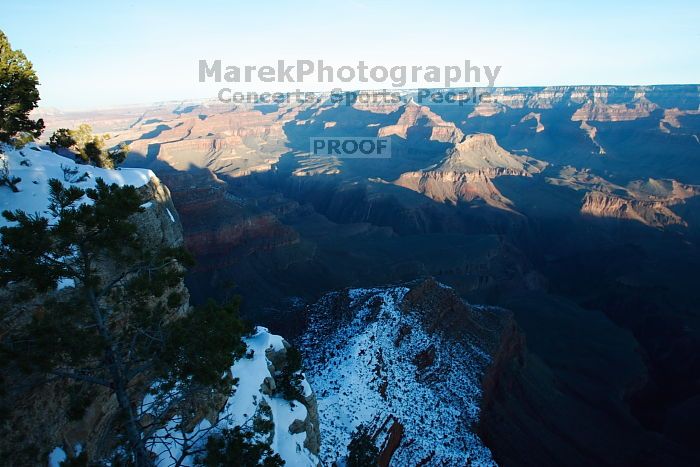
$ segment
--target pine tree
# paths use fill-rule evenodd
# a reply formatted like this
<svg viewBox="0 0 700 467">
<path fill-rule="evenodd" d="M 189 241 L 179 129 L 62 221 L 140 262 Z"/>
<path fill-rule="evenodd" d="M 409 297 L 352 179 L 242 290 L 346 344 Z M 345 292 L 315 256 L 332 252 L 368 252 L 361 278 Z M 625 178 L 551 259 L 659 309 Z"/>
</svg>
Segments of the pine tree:
<svg viewBox="0 0 700 467">
<path fill-rule="evenodd" d="M 17 186 L 22 180 L 21 178 L 10 174 L 9 167 L 6 159 L 0 150 L 0 187 L 4 186 L 8 186 L 14 193 L 19 192 Z"/>
<path fill-rule="evenodd" d="M 87 124 L 81 124 L 77 129 L 69 131 L 70 136 L 77 151 L 76 155 L 82 162 L 104 168 L 115 168 L 125 160 L 129 152 L 129 147 L 125 142 L 109 149 L 105 149 L 107 142 L 110 138 L 109 134 L 101 136 L 92 134 L 92 127 Z"/>
<path fill-rule="evenodd" d="M 118 146 L 111 148 L 107 151 L 107 160 L 109 161 L 112 168 L 116 167 L 124 162 L 129 153 L 130 147 L 125 143 L 120 143 Z"/>
<path fill-rule="evenodd" d="M 79 153 L 84 161 L 98 167 L 103 167 L 104 165 L 102 158 L 104 144 L 102 140 L 96 137 L 92 140 L 87 142 L 81 149 Z"/>
<path fill-rule="evenodd" d="M 21 50 L 13 50 L 5 34 L 0 30 L 0 142 L 9 142 L 16 135 L 21 132 L 25 132 L 34 137 L 39 137 L 44 127 L 44 123 L 42 119 L 34 121 L 29 118 L 29 114 L 37 105 L 39 94 L 37 87 L 39 83 L 31 62 L 27 58 Z"/>
<path fill-rule="evenodd" d="M 58 148 L 70 149 L 76 145 L 76 141 L 73 137 L 70 130 L 65 128 L 60 128 L 53 133 L 50 138 L 48 144 L 50 148 L 53 152 L 57 152 Z"/>
<path fill-rule="evenodd" d="M 20 211 L 2 213 L 13 225 L 0 228 L 0 287 L 12 284 L 19 298 L 55 290 L 58 281 L 73 281 L 74 293 L 46 295 L 41 313 L 36 313 L 28 326 L 0 334 L 0 363 L 15 365 L 25 371 L 68 380 L 89 387 L 104 388 L 115 395 L 120 409 L 118 442 L 124 442 L 136 467 L 152 465 L 146 447 L 152 436 L 183 402 L 203 392 L 230 391 L 230 384 L 220 376 L 230 367 L 234 357 L 243 355 L 245 348 L 240 336 L 246 331 L 238 317 L 236 304 L 222 307 L 211 303 L 184 316 L 177 316 L 183 298 L 175 292 L 165 293 L 181 282 L 189 258 L 184 250 L 144 245 L 131 216 L 141 211 L 142 200 L 133 186 L 108 185 L 98 178 L 94 189 L 67 187 L 54 178 L 49 181 L 52 220 Z M 158 402 L 158 411 L 150 411 L 148 420 L 135 409 L 147 389 L 144 382 L 156 380 L 159 384 L 150 390 L 153 400 Z M 71 409 L 79 417 L 81 403 Z"/>
<path fill-rule="evenodd" d="M 254 467 L 258 466 L 269 467 L 280 467 L 286 464 L 279 454 L 274 453 L 268 444 L 254 440 L 254 434 L 249 431 L 244 431 L 239 426 L 235 428 L 223 430 L 221 434 L 209 438 L 206 445 L 206 457 L 198 460 L 197 464 L 206 467 L 234 466 L 239 467 Z"/>
<path fill-rule="evenodd" d="M 302 385 L 303 377 L 300 372 L 302 368 L 302 357 L 300 351 L 294 347 L 289 347 L 286 352 L 286 365 L 282 368 L 279 376 L 277 380 L 277 384 L 276 391 L 282 394 L 285 399 L 289 401 L 295 400 L 300 401 L 304 400 Z"/>
<path fill-rule="evenodd" d="M 351 436 L 351 440 L 348 446 L 348 452 L 347 467 L 375 467 L 377 463 L 379 452 L 373 441 L 368 428 L 361 424 L 356 429 Z"/>
</svg>

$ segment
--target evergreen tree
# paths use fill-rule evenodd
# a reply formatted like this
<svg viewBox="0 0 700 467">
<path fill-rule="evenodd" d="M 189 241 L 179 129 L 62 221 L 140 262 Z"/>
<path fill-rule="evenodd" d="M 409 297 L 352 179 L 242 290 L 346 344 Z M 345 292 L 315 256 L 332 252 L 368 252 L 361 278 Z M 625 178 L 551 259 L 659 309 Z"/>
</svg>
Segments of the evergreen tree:
<svg viewBox="0 0 700 467">
<path fill-rule="evenodd" d="M 304 401 L 302 383 L 303 377 L 300 372 L 302 368 L 302 357 L 300 351 L 294 347 L 289 347 L 286 352 L 286 365 L 282 368 L 279 376 L 277 379 L 277 386 L 276 390 L 281 393 L 286 400 L 290 401 L 295 400 L 300 401 Z"/>
<path fill-rule="evenodd" d="M 240 336 L 246 331 L 237 316 L 237 304 L 221 307 L 210 303 L 183 316 L 177 315 L 183 298 L 176 292 L 166 293 L 181 282 L 189 257 L 183 250 L 145 245 L 131 217 L 142 209 L 142 200 L 133 186 L 108 185 L 98 178 L 94 189 L 67 187 L 54 178 L 49 182 L 52 220 L 20 211 L 2 213 L 13 225 L 0 228 L 0 286 L 12 285 L 17 297 L 30 298 L 37 293 L 54 290 L 59 281 L 72 281 L 75 287 L 72 293 L 50 294 L 45 297 L 41 313 L 35 313 L 29 325 L 0 333 L 0 361 L 4 365 L 12 364 L 30 374 L 44 374 L 48 377 L 65 379 L 87 387 L 104 388 L 115 395 L 120 411 L 118 441 L 123 442 L 136 466 L 152 465 L 146 447 L 153 435 L 183 403 L 211 390 L 230 391 L 230 383 L 220 376 L 230 367 L 234 357 L 243 355 L 245 348 Z M 159 407 L 143 416 L 136 408 L 148 389 Z M 80 417 L 84 402 L 77 396 L 70 415 Z M 155 381 L 160 383 L 149 390 L 144 381 Z M 91 203 L 81 202 L 86 196 Z"/>
<path fill-rule="evenodd" d="M 88 142 L 80 149 L 79 153 L 84 161 L 101 168 L 104 164 L 102 158 L 104 144 L 102 140 L 95 136 L 94 139 Z"/>
<path fill-rule="evenodd" d="M 51 150 L 55 152 L 60 148 L 70 149 L 76 145 L 76 141 L 73 137 L 70 130 L 65 128 L 60 128 L 53 133 L 50 138 L 48 144 Z"/>
<path fill-rule="evenodd" d="M 112 168 L 116 167 L 124 162 L 129 153 L 129 148 L 128 144 L 124 143 L 120 143 L 118 146 L 111 148 L 107 151 L 107 158 Z"/>
<path fill-rule="evenodd" d="M 93 135 L 92 128 L 89 124 L 82 124 L 73 130 L 69 130 L 72 138 L 74 139 L 76 147 L 80 148 L 84 147 L 87 143 L 93 139 Z"/>
<path fill-rule="evenodd" d="M 10 174 L 9 168 L 7 160 L 0 151 L 0 186 L 7 186 L 14 192 L 19 192 L 17 186 L 22 180 L 21 178 Z"/>
<path fill-rule="evenodd" d="M 25 132 L 34 137 L 39 137 L 44 127 L 44 123 L 42 119 L 34 121 L 29 118 L 29 114 L 37 105 L 39 94 L 37 87 L 39 83 L 31 63 L 21 50 L 13 50 L 5 34 L 0 30 L 0 142 L 9 142 L 16 135 L 21 132 Z"/>
<path fill-rule="evenodd" d="M 129 151 L 129 146 L 124 143 L 112 148 L 105 150 L 106 143 L 110 138 L 109 134 L 101 136 L 92 134 L 92 127 L 87 124 L 82 124 L 76 129 L 70 131 L 70 135 L 74 142 L 74 146 L 77 150 L 76 156 L 83 162 L 99 167 L 108 168 L 114 168 L 123 163 L 127 156 Z"/>
<path fill-rule="evenodd" d="M 226 429 L 219 435 L 210 437 L 207 441 L 206 448 L 206 457 L 198 460 L 198 465 L 209 467 L 233 466 L 240 467 L 280 467 L 286 464 L 279 454 L 274 453 L 268 444 L 254 440 L 254 434 L 249 431 L 245 431 L 238 427 L 230 430 Z"/>
<path fill-rule="evenodd" d="M 379 451 L 373 441 L 368 428 L 360 424 L 353 433 L 348 448 L 348 452 L 347 467 L 375 467 L 378 461 Z"/>
</svg>

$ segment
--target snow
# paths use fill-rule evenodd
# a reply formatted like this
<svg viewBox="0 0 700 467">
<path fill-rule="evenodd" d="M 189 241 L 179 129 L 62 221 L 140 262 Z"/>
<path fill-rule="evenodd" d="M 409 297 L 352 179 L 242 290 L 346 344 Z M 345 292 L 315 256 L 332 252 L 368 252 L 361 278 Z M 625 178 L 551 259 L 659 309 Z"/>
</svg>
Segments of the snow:
<svg viewBox="0 0 700 467">
<path fill-rule="evenodd" d="M 148 201 L 140 206 L 142 208 L 147 209 L 153 206 L 153 202 L 152 201 Z"/>
<path fill-rule="evenodd" d="M 155 465 L 158 467 L 166 467 L 175 465 L 182 454 L 182 447 L 185 441 L 185 436 L 180 429 L 179 425 L 181 418 L 178 415 L 168 422 L 166 426 L 158 431 L 155 436 L 159 438 L 158 442 L 152 443 L 147 448 L 156 455 Z M 187 440 L 191 442 L 195 446 L 202 446 L 206 443 L 207 435 L 210 433 L 211 423 L 204 418 L 191 432 L 187 434 Z M 192 457 L 188 457 L 181 465 L 186 466 L 194 465 Z"/>
<path fill-rule="evenodd" d="M 49 454 L 48 463 L 48 467 L 59 467 L 61 462 L 65 461 L 67 458 L 65 451 L 59 447 L 57 447 Z"/>
<path fill-rule="evenodd" d="M 137 169 L 123 168 L 115 170 L 98 168 L 93 166 L 76 164 L 73 160 L 42 149 L 34 143 L 30 143 L 19 149 L 6 145 L 0 146 L 0 157 L 7 166 L 10 176 L 20 177 L 22 181 L 16 186 L 20 191 L 16 193 L 6 186 L 0 186 L 0 212 L 6 210 L 22 210 L 29 213 L 38 213 L 43 216 L 50 218 L 51 214 L 47 211 L 49 204 L 49 191 L 48 180 L 52 178 L 58 179 L 66 186 L 77 186 L 81 188 L 94 188 L 96 178 L 102 178 L 107 184 L 130 185 L 137 187 L 145 185 L 155 176 L 152 171 L 145 169 Z M 71 176 L 64 172 L 64 168 L 77 171 L 76 175 Z M 0 226 L 4 226 L 9 224 L 6 219 L 0 217 Z M 87 203 L 92 202 L 85 196 L 80 202 Z M 84 172 L 89 175 L 82 180 Z"/>
<path fill-rule="evenodd" d="M 286 463 L 285 465 L 300 466 L 315 466 L 317 462 L 314 461 L 315 457 L 303 446 L 306 436 L 305 432 L 294 434 L 289 433 L 289 427 L 294 421 L 298 419 L 303 421 L 307 415 L 307 409 L 300 403 L 291 403 L 281 398 L 266 398 L 271 407 L 275 426 L 275 432 L 272 445 L 272 449 L 279 454 Z"/>
<path fill-rule="evenodd" d="M 408 290 L 402 287 L 348 290 L 352 317 L 342 322 L 327 304 L 333 295 L 325 296 L 311 312 L 309 330 L 302 338 L 302 349 L 305 356 L 306 375 L 317 397 L 322 439 L 320 458 L 325 466 L 346 457 L 351 434 L 360 423 L 378 431 L 385 421 L 394 418 L 404 426 L 403 442 L 392 458 L 393 465 L 459 465 L 490 466 L 495 465 L 489 450 L 472 430 L 472 424 L 478 420 L 481 377 L 491 358 L 472 343 L 452 340 L 426 331 L 416 317 L 400 311 L 398 306 Z M 435 354 L 433 363 L 419 371 L 414 359 L 417 354 L 433 347 Z M 411 329 L 408 334 L 400 333 L 401 328 Z"/>
<path fill-rule="evenodd" d="M 244 338 L 249 353 L 253 351 L 252 358 L 243 357 L 233 363 L 231 370 L 233 377 L 239 379 L 234 393 L 228 400 L 219 415 L 216 426 L 212 428 L 208 421 L 203 420 L 200 425 L 187 435 L 191 438 L 200 432 L 206 432 L 197 442 L 205 445 L 207 437 L 221 429 L 250 425 L 252 418 L 263 400 L 270 406 L 274 425 L 274 434 L 272 439 L 271 448 L 282 457 L 288 467 L 316 466 L 319 460 L 303 446 L 307 433 L 290 434 L 289 427 L 296 419 L 305 420 L 307 413 L 305 406 L 298 402 L 290 402 L 279 396 L 269 396 L 261 392 L 261 386 L 265 378 L 272 376 L 268 368 L 269 363 L 265 351 L 270 348 L 278 351 L 285 347 L 281 336 L 270 334 L 266 328 L 258 327 L 254 335 Z M 175 418 L 156 435 L 161 439 L 147 447 L 157 455 L 157 467 L 173 466 L 173 455 L 181 455 L 179 449 L 183 435 L 179 430 L 178 424 L 179 420 Z M 194 459 L 189 458 L 181 465 L 192 466 Z M 304 390 L 310 392 L 310 386 L 304 381 Z M 145 405 L 150 400 L 144 400 Z"/>
</svg>

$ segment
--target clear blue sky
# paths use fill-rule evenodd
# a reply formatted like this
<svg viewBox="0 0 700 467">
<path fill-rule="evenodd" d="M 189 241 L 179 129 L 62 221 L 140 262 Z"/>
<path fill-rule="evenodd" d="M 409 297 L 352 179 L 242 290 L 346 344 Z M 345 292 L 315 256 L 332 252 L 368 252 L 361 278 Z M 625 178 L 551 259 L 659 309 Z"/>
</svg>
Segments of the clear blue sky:
<svg viewBox="0 0 700 467">
<path fill-rule="evenodd" d="M 436 0 L 422 2 L 412 1 L 351 0 L 336 2 L 317 0 L 235 2 L 214 0 L 180 1 L 96 1 L 4 0 L 1 8 L 0 27 L 8 36 L 14 48 L 21 48 L 32 60 L 41 82 L 42 106 L 65 108 L 89 108 L 191 98 L 214 98 L 221 85 L 197 82 L 198 59 L 221 59 L 225 65 L 262 65 L 280 60 L 323 59 L 337 66 L 365 61 L 374 65 L 458 65 L 468 58 L 472 63 L 503 66 L 496 85 L 700 83 L 700 4 L 699 0 L 634 1 L 498 1 L 481 2 Z"/>
</svg>

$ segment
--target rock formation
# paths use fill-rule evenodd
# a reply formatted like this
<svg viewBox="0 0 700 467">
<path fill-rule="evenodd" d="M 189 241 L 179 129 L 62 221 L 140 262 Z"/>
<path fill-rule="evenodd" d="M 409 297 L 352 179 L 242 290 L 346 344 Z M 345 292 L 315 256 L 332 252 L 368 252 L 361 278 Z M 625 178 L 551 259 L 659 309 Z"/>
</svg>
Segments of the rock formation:
<svg viewBox="0 0 700 467">
<path fill-rule="evenodd" d="M 404 173 L 394 183 L 398 185 L 424 194 L 435 201 L 455 203 L 462 201 L 467 202 L 479 200 L 499 209 L 510 210 L 511 202 L 501 194 L 491 181 L 498 176 L 529 176 L 533 173 L 538 173 L 542 165 L 532 159 L 510 153 L 499 146 L 492 134 L 476 134 L 466 136 L 451 149 L 440 164 L 415 172 Z"/>
<path fill-rule="evenodd" d="M 698 418 L 692 361 L 699 347 L 690 309 L 699 299 L 693 277 L 698 268 L 700 157 L 699 86 L 563 86 L 477 89 L 475 94 L 489 93 L 480 103 L 469 99 L 456 106 L 410 102 L 416 91 L 399 92 L 402 102 L 341 105 L 324 100 L 307 104 L 225 106 L 210 102 L 179 102 L 126 110 L 46 115 L 48 127 L 69 126 L 94 118 L 93 126 L 113 133 L 113 142 L 129 141 L 135 149 L 134 166 L 151 167 L 170 187 L 185 228 L 185 240 L 198 255 L 198 269 L 189 278 L 192 296 L 226 298 L 224 283 L 237 283 L 250 317 L 265 319 L 265 324 L 304 333 L 296 313 L 331 289 L 401 283 L 429 273 L 476 302 L 500 303 L 513 310 L 528 339 L 529 350 L 523 355 L 524 340 L 516 333 L 504 332 L 502 350 L 484 376 L 480 436 L 498 462 L 543 465 L 637 464 L 682 465 L 677 459 L 695 459 L 692 421 Z M 377 136 L 392 138 L 391 159 L 375 160 L 312 157 L 309 153 L 310 136 Z M 388 415 L 376 423 L 384 460 L 397 457 L 412 428 Z M 403 364 L 414 378 L 439 365 L 440 347 L 427 342 L 410 349 Z M 377 397 L 391 396 L 391 386 L 377 376 Z M 366 304 L 360 299 L 355 306 L 339 304 L 351 316 Z M 393 315 L 381 303 L 376 306 L 384 317 Z M 553 301 L 548 289 L 567 298 Z M 641 354 L 648 368 L 637 369 Z M 194 168 L 208 168 L 200 179 Z"/>
<path fill-rule="evenodd" d="M 485 307 L 473 307 L 465 303 L 449 288 L 428 278 L 404 287 L 350 290 L 327 295 L 311 308 L 309 330 L 302 339 L 308 368 L 307 374 L 317 393 L 323 438 L 320 454 L 322 462 L 328 463 L 344 458 L 351 431 L 360 423 L 371 428 L 375 442 L 382 451 L 380 457 L 382 465 L 420 465 L 422 461 L 434 463 L 494 465 L 489 452 L 472 432 L 472 424 L 478 417 L 481 378 L 501 346 L 501 334 L 513 324 L 507 311 Z"/>
<path fill-rule="evenodd" d="M 450 142 L 454 143 L 461 140 L 463 136 L 462 132 L 456 127 L 454 123 L 446 122 L 426 106 L 418 105 L 411 99 L 404 107 L 403 113 L 396 124 L 380 128 L 378 131 L 378 137 L 387 137 L 393 135 L 406 139 L 411 128 L 418 126 L 429 129 L 431 133 L 429 138 L 431 141 Z"/>
<path fill-rule="evenodd" d="M 673 225 L 688 226 L 682 218 L 669 209 L 670 202 L 633 199 L 599 192 L 590 192 L 585 195 L 581 210 L 582 214 L 600 218 L 604 218 L 636 221 L 648 226 L 660 228 Z"/>
<path fill-rule="evenodd" d="M 536 123 L 535 132 L 539 133 L 545 130 L 544 126 L 541 122 L 541 113 L 531 112 L 530 113 L 523 117 L 520 121 L 522 123 L 534 119 Z"/>
</svg>

